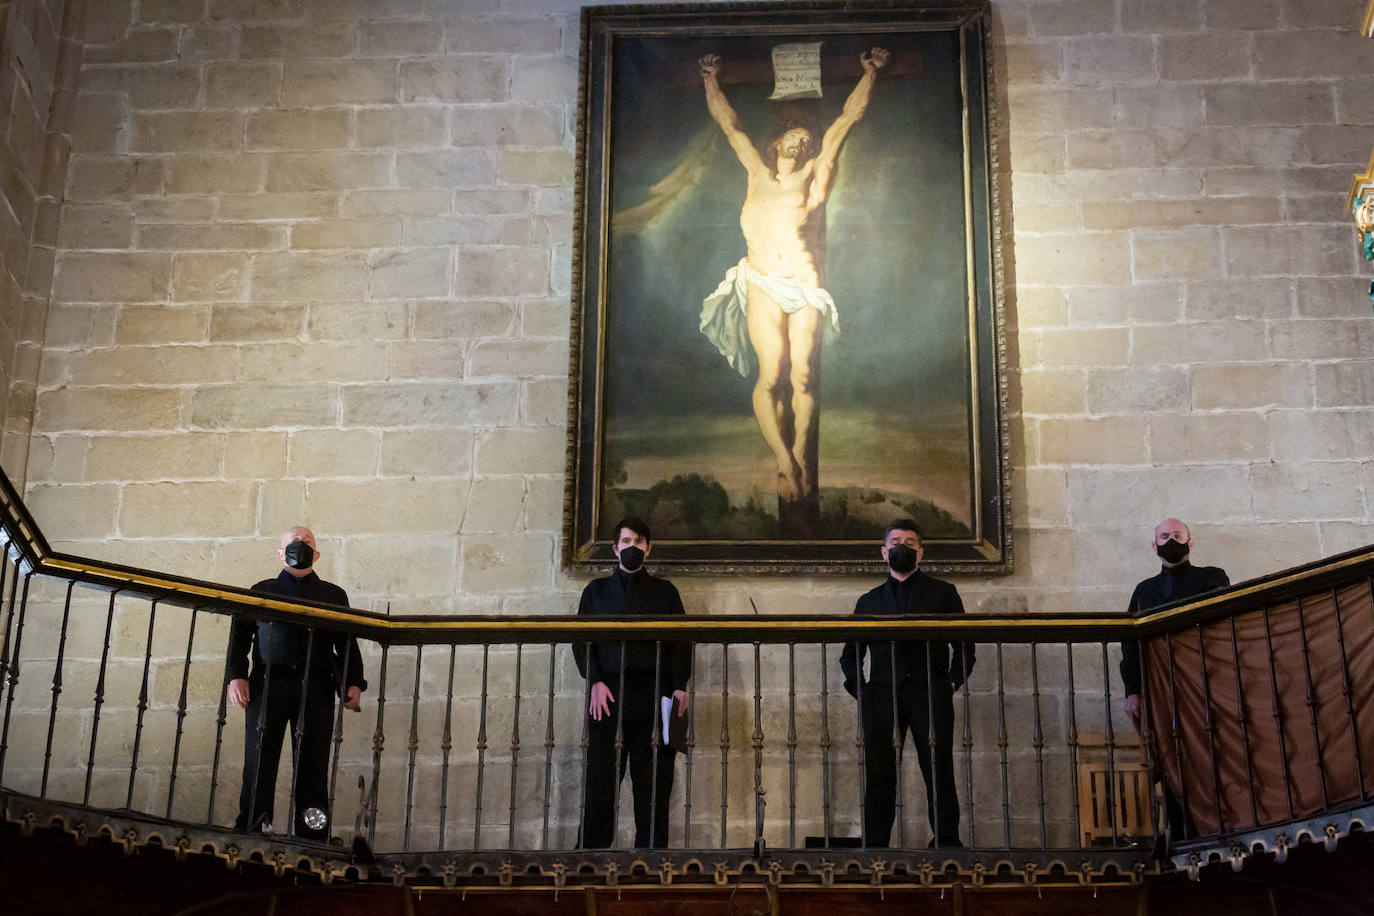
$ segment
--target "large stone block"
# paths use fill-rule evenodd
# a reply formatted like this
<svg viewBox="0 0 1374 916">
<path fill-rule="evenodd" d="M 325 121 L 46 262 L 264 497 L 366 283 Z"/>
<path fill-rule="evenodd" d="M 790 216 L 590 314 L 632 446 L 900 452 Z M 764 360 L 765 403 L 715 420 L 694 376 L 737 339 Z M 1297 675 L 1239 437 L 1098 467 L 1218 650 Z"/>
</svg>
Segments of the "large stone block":
<svg viewBox="0 0 1374 916">
<path fill-rule="evenodd" d="M 577 80 L 576 60 L 568 56 L 558 55 L 554 56 L 534 56 L 524 57 L 512 68 L 510 93 L 512 99 L 520 101 L 549 101 L 570 103 L 574 101 Z"/>
<path fill-rule="evenodd" d="M 1181 415 L 1156 415 L 1149 418 L 1150 440 L 1150 454 L 1154 461 L 1163 463 L 1262 460 L 1269 456 L 1269 434 L 1263 417 L 1253 413 L 1210 413 Z"/>
<path fill-rule="evenodd" d="M 498 174 L 502 181 L 513 185 L 564 186 L 572 180 L 574 168 L 574 157 L 570 151 L 538 151 L 504 150 L 500 155 Z"/>
<path fill-rule="evenodd" d="M 1261 363 L 1213 366 L 1196 366 L 1191 369 L 1190 379 L 1193 407 L 1200 410 L 1253 408 L 1274 406 L 1303 407 L 1312 404 L 1312 393 L 1308 367 L 1294 363 Z"/>
<path fill-rule="evenodd" d="M 433 190 L 363 190 L 345 193 L 341 201 L 341 213 L 347 217 L 404 216 L 408 217 L 429 216 L 450 212 L 452 208 L 449 194 Z"/>
<path fill-rule="evenodd" d="M 334 385 L 316 385 L 313 390 L 303 390 L 300 383 L 286 385 L 253 385 L 209 386 L 196 389 L 192 395 L 191 424 L 193 428 L 216 429 L 247 429 L 286 428 L 306 426 L 334 426 L 337 419 L 338 392 Z"/>
<path fill-rule="evenodd" d="M 1364 359 L 1352 359 L 1333 362 L 1316 363 L 1312 368 L 1314 373 L 1314 402 L 1317 407 L 1374 406 L 1374 360 Z"/>
<path fill-rule="evenodd" d="M 1129 239 L 1123 232 L 1045 235 L 1037 237 L 1018 236 L 1015 243 L 1019 282 L 1052 284 L 1123 284 L 1131 282 L 1131 259 Z"/>
<path fill-rule="evenodd" d="M 215 216 L 216 201 L 214 197 L 197 197 L 145 198 L 135 201 L 132 210 L 136 223 L 141 224 L 210 222 Z"/>
<path fill-rule="evenodd" d="M 1068 290 L 1068 324 L 1075 327 L 1105 327 L 1149 323 L 1174 323 L 1182 317 L 1183 286 L 1172 281 L 1105 287 L 1079 287 Z"/>
<path fill-rule="evenodd" d="M 522 382 L 520 415 L 522 424 L 529 426 L 541 426 L 548 425 L 561 427 L 565 425 L 568 411 L 568 388 L 566 377 L 555 379 L 533 380 Z"/>
<path fill-rule="evenodd" d="M 452 534 L 426 535 L 388 534 L 350 537 L 344 540 L 339 581 L 353 596 L 392 596 L 450 594 L 457 590 L 457 540 Z"/>
<path fill-rule="evenodd" d="M 462 518 L 461 533 L 466 534 L 489 534 L 514 532 L 520 529 L 525 496 L 525 481 L 520 478 L 504 477 L 478 478 L 471 485 L 467 509 Z"/>
<path fill-rule="evenodd" d="M 1150 86 L 1122 87 L 1117 94 L 1120 124 L 1136 127 L 1168 127 L 1172 128 L 1193 127 L 1201 125 L 1204 119 L 1204 108 L 1201 88 L 1194 85 L 1172 85 L 1162 83 Z"/>
<path fill-rule="evenodd" d="M 1166 35 L 1159 38 L 1159 64 L 1161 77 L 1165 80 L 1198 80 L 1202 81 L 1243 79 L 1251 73 L 1251 45 L 1249 41 L 1237 39 L 1234 34 L 1216 33 L 1190 35 Z"/>
<path fill-rule="evenodd" d="M 1335 116 L 1334 90 L 1330 85 L 1321 83 L 1267 83 L 1250 85 L 1224 85 L 1205 88 L 1207 123 L 1215 125 L 1275 125 L 1286 126 L 1334 122 Z"/>
<path fill-rule="evenodd" d="M 332 105 L 392 103 L 397 99 L 398 79 L 395 61 L 371 61 L 365 60 L 295 61 L 287 59 L 281 88 L 283 105 L 302 107 Z"/>
<path fill-rule="evenodd" d="M 1364 521 L 1366 514 L 1362 492 L 1361 468 L 1359 461 L 1297 461 L 1299 462 L 1257 464 L 1251 467 L 1250 479 L 1253 490 L 1254 517 L 1262 521 L 1312 520 L 1317 521 L 1351 520 Z"/>
<path fill-rule="evenodd" d="M 503 428 L 488 431 L 478 436 L 476 452 L 477 457 L 476 470 L 478 474 L 557 474 L 564 469 L 566 438 L 563 430 L 554 428 L 517 429 Z"/>
<path fill-rule="evenodd" d="M 430 101 L 453 102 L 495 102 L 507 99 L 509 88 L 509 66 L 506 59 L 498 56 L 466 56 L 455 58 L 438 58 L 402 61 L 400 65 L 400 88 L 402 102 Z"/>
<path fill-rule="evenodd" d="M 251 298 L 256 301 L 288 301 L 341 299 L 362 300 L 367 281 L 365 260 L 361 254 L 324 252 L 292 252 L 257 255 L 252 260 Z"/>
<path fill-rule="evenodd" d="M 69 204 L 63 209 L 58 242 L 64 248 L 126 249 L 132 247 L 133 229 L 133 215 L 128 205 L 106 204 L 89 205 Z"/>
<path fill-rule="evenodd" d="M 448 51 L 455 53 L 490 53 L 498 48 L 502 54 L 535 54 L 556 52 L 561 48 L 562 35 L 557 21 L 548 17 L 525 19 L 489 19 L 467 18 L 451 21 L 448 30 Z"/>
<path fill-rule="evenodd" d="M 308 344 L 294 343 L 266 343 L 244 349 L 240 355 L 239 379 L 251 381 L 357 381 L 378 380 L 386 376 L 385 346 L 376 342 L 358 343 L 313 342 Z"/>
<path fill-rule="evenodd" d="M 1063 81 L 1071 85 L 1100 86 L 1108 83 L 1152 83 L 1158 80 L 1158 66 L 1153 38 L 1131 36 L 1095 37 L 1072 38 L 1063 42 Z"/>
<path fill-rule="evenodd" d="M 138 246 L 143 249 L 186 250 L 268 250 L 285 248 L 286 227 L 249 223 L 214 223 L 216 224 L 156 225 L 139 227 Z"/>
<path fill-rule="evenodd" d="M 1334 410 L 1277 410 L 1269 413 L 1269 437 L 1275 459 L 1283 461 L 1338 459 L 1366 459 L 1374 450 L 1374 411 L 1367 408 Z"/>
<path fill-rule="evenodd" d="M 495 183 L 496 169 L 491 154 L 484 150 L 452 150 L 425 153 L 397 152 L 395 165 L 396 185 L 408 188 L 481 188 Z"/>
<path fill-rule="evenodd" d="M 1182 369 L 1170 368 L 1111 370 L 1110 369 L 1090 370 L 1087 389 L 1089 408 L 1092 413 L 1129 413 L 1163 411 L 1177 411 L 1187 408 L 1189 390 L 1187 377 Z"/>
<path fill-rule="evenodd" d="M 1029 8 L 1031 29 L 1038 36 L 1063 36 L 1105 33 L 1112 31 L 1115 24 L 1115 10 L 1089 0 L 1064 0 L 1060 2 L 1033 5 Z"/>
<path fill-rule="evenodd" d="M 68 193 L 72 200 L 111 200 L 128 199 L 137 194 L 158 194 L 164 185 L 164 163 L 160 160 L 140 158 L 73 155 L 68 180 Z"/>
<path fill-rule="evenodd" d="M 454 123 L 462 127 L 454 133 L 453 141 L 455 146 L 531 146 L 558 147 L 564 144 L 564 115 L 561 108 L 552 106 L 510 105 L 496 106 L 485 105 L 481 106 L 459 106 L 453 110 Z"/>
<path fill-rule="evenodd" d="M 26 505 L 43 530 L 53 535 L 68 538 L 103 538 L 114 534 L 116 509 L 119 497 L 119 487 L 111 485 L 77 486 L 66 485 L 62 486 L 40 486 L 29 489 L 24 496 Z"/>
<path fill-rule="evenodd" d="M 218 21 L 227 21 L 293 19 L 299 17 L 301 10 L 300 0 L 210 0 L 210 19 Z"/>
<path fill-rule="evenodd" d="M 279 478 L 285 474 L 288 436 L 285 432 L 235 432 L 228 434 L 224 450 L 224 477 L 229 480 L 241 479 L 260 480 Z"/>
<path fill-rule="evenodd" d="M 1185 325 L 1138 327 L 1131 331 L 1131 363 L 1141 366 L 1208 362 L 1268 360 L 1269 354 L 1264 323 L 1256 321 L 1220 321 Z"/>
<path fill-rule="evenodd" d="M 402 249 L 373 252 L 369 258 L 370 285 L 368 299 L 420 298 L 437 298 L 450 296 L 452 271 L 452 253 L 446 248 L 402 248 Z"/>
<path fill-rule="evenodd" d="M 445 109 L 438 107 L 406 105 L 399 107 L 357 110 L 355 114 L 355 134 L 357 145 L 368 148 L 377 147 L 419 148 L 445 146 L 448 140 L 448 125 Z"/>
<path fill-rule="evenodd" d="M 460 251 L 458 255 L 456 293 L 460 296 L 540 296 L 548 294 L 551 268 L 549 250 L 541 248 L 502 247 L 504 248 L 470 249 Z"/>
<path fill-rule="evenodd" d="M 248 116 L 245 144 L 247 148 L 291 150 L 334 149 L 347 147 L 350 128 L 350 113 L 344 110 L 307 110 L 271 110 L 252 113 Z"/>
<path fill-rule="evenodd" d="M 1178 514 L 1181 506 L 1185 507 L 1190 521 L 1221 523 L 1250 518 L 1251 481 L 1245 465 L 1176 465 L 1130 469 L 1068 469 L 1070 515 L 1075 525 L 1118 527 L 1124 519 L 1156 520 Z"/>
<path fill-rule="evenodd" d="M 210 153 L 167 156 L 167 173 L 166 184 L 168 192 L 182 194 L 207 194 L 225 192 L 251 192 L 260 190 L 263 185 L 265 166 L 261 155 L 223 155 Z M 220 214 L 226 218 L 233 218 L 227 214 Z"/>
<path fill-rule="evenodd" d="M 1281 0 L 1208 0 L 1206 22 L 1208 30 L 1259 30 L 1278 27 Z"/>
<path fill-rule="evenodd" d="M 53 381 L 94 385 L 178 385 L 232 381 L 235 377 L 238 355 L 233 347 L 178 346 L 163 345 L 148 347 L 119 347 L 90 350 L 70 357 L 69 378 Z"/>
<path fill-rule="evenodd" d="M 432 246 L 458 245 L 463 247 L 498 244 L 502 242 L 506 220 L 500 217 L 483 215 L 408 219 L 404 229 L 404 240 L 407 245 Z"/>
<path fill-rule="evenodd" d="M 305 249 L 332 248 L 364 248 L 391 247 L 400 243 L 401 225 L 398 219 L 336 219 L 314 222 L 295 223 L 291 232 L 291 247 Z"/>
<path fill-rule="evenodd" d="M 387 378 L 392 380 L 405 379 L 458 379 L 464 377 L 464 362 L 466 342 L 459 340 L 449 341 L 400 341 L 392 343 L 388 348 Z"/>
<path fill-rule="evenodd" d="M 1143 229 L 1152 227 L 1221 226 L 1279 222 L 1282 218 L 1281 201 L 1277 198 L 1202 198 L 1178 200 L 1086 201 L 1082 204 L 1083 224 L 1086 229 Z M 1154 245 L 1170 236 L 1161 234 L 1147 238 Z M 1137 258 L 1141 254 L 1137 243 Z"/>
<path fill-rule="evenodd" d="M 64 252 L 59 259 L 53 287 L 53 296 L 60 301 L 71 302 L 92 301 L 96 302 L 119 301 L 161 301 L 167 298 L 172 265 L 170 254 L 130 252 Z"/>
<path fill-rule="evenodd" d="M 1291 279 L 1285 278 L 1250 280 L 1233 278 L 1212 282 L 1191 282 L 1186 285 L 1186 314 L 1189 321 L 1233 318 L 1288 318 L 1294 315 L 1294 285 Z"/>
<path fill-rule="evenodd" d="M 214 434 L 183 433 L 171 435 L 101 436 L 89 438 L 85 464 L 87 480 L 134 481 L 172 479 L 207 479 L 219 476 L 225 445 L 224 436 Z"/>
<path fill-rule="evenodd" d="M 240 56 L 246 59 L 266 59 L 288 61 L 298 61 L 308 59 L 348 57 L 353 52 L 355 44 L 355 25 L 350 22 L 310 22 L 306 23 L 262 24 L 246 24 L 241 27 Z"/>
<path fill-rule="evenodd" d="M 1062 133 L 1067 130 L 1110 127 L 1115 124 L 1116 108 L 1114 95 L 1107 89 L 1069 89 L 1033 87 L 1008 89 L 1010 123 L 1013 131 L 1040 133 Z"/>
<path fill-rule="evenodd" d="M 361 302 L 332 301 L 310 303 L 305 336 L 314 340 L 394 340 L 406 337 L 409 323 L 409 305 L 401 302 Z"/>
<path fill-rule="evenodd" d="M 1203 24 L 1204 0 L 1124 0 L 1121 11 L 1121 24 L 1123 31 L 1152 33 L 1178 31 L 1192 32 L 1200 30 Z"/>
<path fill-rule="evenodd" d="M 258 514 L 258 531 L 262 534 L 269 536 L 300 524 L 307 524 L 306 495 L 307 485 L 304 480 L 266 480 L 261 484 L 260 503 Z M 322 542 L 319 546 L 322 557 L 320 572 L 325 578 L 329 578 L 328 572 L 329 563 L 323 561 L 323 556 L 338 552 Z"/>
<path fill-rule="evenodd" d="M 219 199 L 219 213 L 221 218 L 231 220 L 271 220 L 302 219 L 337 215 L 338 199 L 334 193 L 284 193 L 237 195 L 222 195 Z"/>
<path fill-rule="evenodd" d="M 205 68 L 204 106 L 211 108 L 246 108 L 275 107 L 279 102 L 283 72 L 281 62 L 249 62 L 237 63 L 223 62 L 208 64 Z"/>
<path fill-rule="evenodd" d="M 256 483 L 180 482 L 169 483 L 129 484 L 122 488 L 119 516 L 119 532 L 127 537 L 204 536 L 246 535 L 256 531 L 258 488 Z"/>
<path fill-rule="evenodd" d="M 443 31 L 428 21 L 378 22 L 360 22 L 358 28 L 358 54 L 363 57 L 404 57 L 437 55 L 443 48 Z"/>
<path fill-rule="evenodd" d="M 217 304 L 212 309 L 209 333 L 210 340 L 217 342 L 236 342 L 295 339 L 300 336 L 305 313 L 304 307 L 295 305 L 273 306 L 257 306 Z"/>
<path fill-rule="evenodd" d="M 1280 359 L 1315 360 L 1357 358 L 1369 352 L 1368 348 L 1370 336 L 1374 331 L 1365 320 L 1312 319 L 1275 323 L 1270 330 L 1270 343 L 1274 357 Z"/>
<path fill-rule="evenodd" d="M 137 152 L 156 153 L 194 151 L 221 151 L 238 149 L 243 135 L 243 114 L 236 111 L 216 110 L 136 113 L 133 120 L 132 149 Z"/>
<path fill-rule="evenodd" d="M 375 475 L 377 471 L 381 437 L 380 432 L 360 429 L 321 429 L 299 431 L 290 437 L 290 456 L 287 472 L 290 476 L 316 479 L 340 477 L 363 477 Z"/>
<path fill-rule="evenodd" d="M 312 481 L 308 488 L 308 508 L 311 521 L 330 531 L 360 534 L 393 532 L 401 534 L 438 533 L 456 534 L 466 511 L 468 486 L 466 481 L 436 479 L 417 481 L 400 478 L 360 481 Z"/>
<path fill-rule="evenodd" d="M 1221 274 L 1221 235 L 1216 229 L 1199 228 L 1164 232 L 1134 232 L 1132 242 L 1133 252 L 1132 269 L 1135 277 L 1148 280 L 1165 279 L 1202 279 L 1219 278 Z"/>
<path fill-rule="evenodd" d="M 1041 368 L 1019 372 L 1019 378 L 1022 395 L 1021 408 L 1027 414 L 1053 415 L 1086 413 L 1087 373 L 1081 369 L 1055 369 Z"/>
<path fill-rule="evenodd" d="M 553 554 L 553 538 L 548 534 L 530 534 L 517 535 L 469 535 L 462 538 L 462 586 L 464 590 L 478 592 L 526 591 L 547 589 L 555 562 Z"/>
<path fill-rule="evenodd" d="M 239 253 L 211 253 L 177 254 L 173 264 L 172 300 L 178 302 L 241 300 L 245 297 L 248 255 Z"/>
<path fill-rule="evenodd" d="M 1039 332 L 1038 364 L 1052 367 L 1087 366 L 1123 366 L 1127 363 L 1131 340 L 1130 332 L 1123 328 L 1107 328 L 1098 330 L 1062 329 L 1049 328 Z"/>
<path fill-rule="evenodd" d="M 384 385 L 346 386 L 343 391 L 343 419 L 345 424 L 374 427 L 438 426 L 486 426 L 512 423 L 517 418 L 518 386 L 513 383 L 486 383 L 482 384 L 429 382 L 425 383 L 395 383 Z"/>
<path fill-rule="evenodd" d="M 1038 423 L 1040 464 L 1140 464 L 1146 459 L 1146 420 L 1135 417 L 1115 417 L 1093 418 L 1082 417 L 1069 419 L 1044 419 Z"/>
<path fill-rule="evenodd" d="M 334 191 L 373 187 L 385 187 L 390 184 L 391 156 L 378 153 L 329 152 L 309 153 L 278 153 L 268 157 L 266 189 L 273 192 Z"/>
<path fill-rule="evenodd" d="M 381 474 L 393 476 L 426 476 L 465 477 L 470 473 L 474 438 L 471 429 L 393 429 L 383 431 L 381 451 Z"/>
</svg>

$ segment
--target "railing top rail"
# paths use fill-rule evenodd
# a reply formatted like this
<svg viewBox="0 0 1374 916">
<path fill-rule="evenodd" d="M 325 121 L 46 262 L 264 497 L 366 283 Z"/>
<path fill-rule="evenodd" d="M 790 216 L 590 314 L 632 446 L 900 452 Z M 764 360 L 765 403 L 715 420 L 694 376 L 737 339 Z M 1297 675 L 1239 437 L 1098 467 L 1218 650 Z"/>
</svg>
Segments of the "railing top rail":
<svg viewBox="0 0 1374 916">
<path fill-rule="evenodd" d="M 53 552 L 7 477 L 0 471 L 0 517 L 12 550 L 20 554 L 30 572 L 155 598 L 164 603 L 328 627 L 389 644 L 549 643 L 593 639 L 676 639 L 705 642 L 819 643 L 861 638 L 869 640 L 934 638 L 956 640 L 1024 642 L 1106 641 L 1147 637 L 1232 616 L 1374 574 L 1374 547 L 1358 550 L 1244 582 L 1210 595 L 1165 606 L 1135 619 L 1121 612 L 1034 614 L 975 614 L 946 617 L 928 615 L 858 619 L 846 612 L 829 615 L 793 614 L 670 617 L 580 618 L 563 613 L 514 617 L 494 615 L 391 615 L 255 593 L 247 589 Z"/>
</svg>

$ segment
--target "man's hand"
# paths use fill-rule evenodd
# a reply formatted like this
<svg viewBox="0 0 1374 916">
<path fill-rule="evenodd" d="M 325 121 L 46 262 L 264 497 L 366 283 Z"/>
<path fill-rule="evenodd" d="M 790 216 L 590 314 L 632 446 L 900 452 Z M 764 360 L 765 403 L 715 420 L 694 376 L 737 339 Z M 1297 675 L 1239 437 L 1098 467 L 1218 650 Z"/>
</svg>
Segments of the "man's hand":
<svg viewBox="0 0 1374 916">
<path fill-rule="evenodd" d="M 690 696 L 688 692 L 684 690 L 675 690 L 672 697 L 678 702 L 678 717 L 686 715 L 690 706 Z"/>
<path fill-rule="evenodd" d="M 866 73 L 874 73 L 888 64 L 890 60 L 890 52 L 882 48 L 874 47 L 868 52 L 860 55 L 860 61 Z"/>
<path fill-rule="evenodd" d="M 1132 721 L 1138 725 L 1140 721 L 1140 694 L 1130 694 L 1125 697 L 1124 707 L 1127 714 Z"/>
<path fill-rule="evenodd" d="M 608 685 L 598 681 L 592 685 L 590 692 L 589 713 L 594 721 L 600 721 L 603 716 L 609 716 L 610 712 L 609 704 L 616 701 Z"/>
<path fill-rule="evenodd" d="M 246 708 L 251 699 L 248 681 L 246 679 L 238 678 L 230 681 L 228 688 L 228 700 L 240 708 Z"/>
<path fill-rule="evenodd" d="M 348 687 L 347 698 L 343 705 L 347 709 L 354 711 L 360 711 L 361 695 L 362 691 L 357 685 Z"/>
<path fill-rule="evenodd" d="M 720 56 L 713 54 L 708 54 L 698 59 L 701 77 L 717 77 L 720 69 Z"/>
</svg>

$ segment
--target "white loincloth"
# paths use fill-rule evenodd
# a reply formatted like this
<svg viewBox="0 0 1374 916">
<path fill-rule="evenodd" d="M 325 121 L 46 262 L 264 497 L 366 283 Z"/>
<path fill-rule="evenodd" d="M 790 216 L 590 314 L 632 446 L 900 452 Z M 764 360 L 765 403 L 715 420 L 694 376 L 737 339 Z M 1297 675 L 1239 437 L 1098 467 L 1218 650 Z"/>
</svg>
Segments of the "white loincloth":
<svg viewBox="0 0 1374 916">
<path fill-rule="evenodd" d="M 748 338 L 747 287 L 752 283 L 772 299 L 784 313 L 792 315 L 808 307 L 819 310 L 825 323 L 825 338 L 830 339 L 839 334 L 838 311 L 832 296 L 824 290 L 794 279 L 769 276 L 754 269 L 746 257 L 728 271 L 720 285 L 703 302 L 700 318 L 700 329 L 742 377 L 747 377 L 755 370 L 755 358 Z"/>
</svg>

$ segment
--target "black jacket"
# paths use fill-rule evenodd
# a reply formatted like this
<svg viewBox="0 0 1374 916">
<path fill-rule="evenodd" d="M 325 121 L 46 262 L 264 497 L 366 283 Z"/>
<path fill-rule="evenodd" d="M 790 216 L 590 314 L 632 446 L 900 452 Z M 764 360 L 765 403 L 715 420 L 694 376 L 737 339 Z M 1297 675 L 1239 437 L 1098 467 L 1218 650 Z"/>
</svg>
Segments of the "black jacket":
<svg viewBox="0 0 1374 916">
<path fill-rule="evenodd" d="M 1162 567 L 1160 573 L 1139 583 L 1135 589 L 1128 610 L 1132 616 L 1139 616 L 1159 606 L 1196 597 L 1207 592 L 1227 587 L 1230 583 L 1227 574 L 1219 567 L 1195 567 L 1186 561 L 1175 567 Z M 1123 642 L 1120 671 L 1127 696 L 1141 693 L 1140 643 L 1133 640 Z"/>
<path fill-rule="evenodd" d="M 652 616 L 685 615 L 679 592 L 669 581 L 653 576 L 642 570 L 628 574 L 618 568 L 609 576 L 593 580 L 584 589 L 578 609 L 578 616 Z M 676 690 L 685 690 L 691 673 L 691 643 L 677 641 L 663 642 L 661 651 L 656 652 L 655 642 L 624 642 L 625 675 L 627 679 L 646 680 L 651 684 L 657 656 L 660 696 L 670 696 Z M 578 642 L 573 644 L 573 653 L 580 673 L 591 682 L 603 681 L 617 696 L 621 667 L 621 642 Z"/>
<path fill-rule="evenodd" d="M 888 685 L 910 678 L 921 688 L 931 683 L 938 691 L 947 686 L 957 688 L 965 681 L 975 662 L 975 651 L 973 642 L 923 641 L 896 641 L 895 659 L 891 641 L 847 643 L 840 658 L 845 690 L 856 697 L 865 652 L 872 654 L 869 683 Z M 863 616 L 948 615 L 965 613 L 962 602 L 954 585 L 932 577 L 918 570 L 902 583 L 890 576 L 885 582 L 859 598 L 854 613 Z M 931 659 L 931 669 L 927 675 L 927 655 Z"/>
<path fill-rule="evenodd" d="M 290 623 L 259 620 L 244 615 L 233 619 L 228 646 L 228 680 L 248 678 L 250 654 L 254 673 L 265 664 L 302 668 L 305 664 L 309 639 L 307 627 Z M 356 639 L 348 635 L 317 629 L 314 640 L 309 646 L 312 672 L 327 675 L 337 690 L 344 657 L 348 659 L 347 685 L 366 690 L 367 685 Z M 283 569 L 275 579 L 262 580 L 252 587 L 251 591 L 294 599 L 299 598 L 344 607 L 350 606 L 348 596 L 342 588 L 321 579 L 313 572 L 303 577 L 296 577 Z"/>
</svg>

